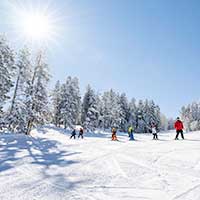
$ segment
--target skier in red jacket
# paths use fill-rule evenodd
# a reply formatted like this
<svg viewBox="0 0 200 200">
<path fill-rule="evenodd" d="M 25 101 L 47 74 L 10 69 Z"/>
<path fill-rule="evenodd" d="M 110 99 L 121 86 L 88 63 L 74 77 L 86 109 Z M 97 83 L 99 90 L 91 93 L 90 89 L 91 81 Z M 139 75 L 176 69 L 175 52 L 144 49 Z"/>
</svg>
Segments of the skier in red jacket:
<svg viewBox="0 0 200 200">
<path fill-rule="evenodd" d="M 183 140 L 184 140 L 183 130 L 184 128 L 183 124 L 179 117 L 177 117 L 177 121 L 175 122 L 174 127 L 176 130 L 176 134 L 177 132 L 175 139 L 176 140 L 178 140 L 178 137 L 180 133 Z"/>
</svg>

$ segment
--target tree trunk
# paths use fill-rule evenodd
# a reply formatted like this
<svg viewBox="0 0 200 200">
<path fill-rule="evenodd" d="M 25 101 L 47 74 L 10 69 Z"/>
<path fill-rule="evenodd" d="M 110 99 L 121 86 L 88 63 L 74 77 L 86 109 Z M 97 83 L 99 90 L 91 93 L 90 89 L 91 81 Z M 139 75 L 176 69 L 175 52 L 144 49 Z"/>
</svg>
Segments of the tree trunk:
<svg viewBox="0 0 200 200">
<path fill-rule="evenodd" d="M 11 108 L 10 109 L 9 116 L 11 116 L 13 112 L 15 102 L 17 95 L 18 88 L 19 84 L 20 76 L 21 69 L 19 67 L 19 72 L 16 83 L 13 96 L 11 103 Z M 11 126 L 12 122 L 10 122 L 8 128 L 10 130 L 11 130 Z"/>
<path fill-rule="evenodd" d="M 40 66 L 42 55 L 40 54 L 38 58 L 37 65 L 35 67 L 34 72 L 31 83 L 32 83 L 32 88 L 34 85 L 35 79 L 37 74 L 37 70 L 38 66 Z M 29 135 L 31 131 L 34 120 L 35 119 L 31 118 L 28 120 L 27 129 L 27 130 L 26 134 Z M 35 104 L 33 101 L 32 104 L 31 110 L 34 110 Z M 31 97 L 33 94 L 33 89 L 30 94 Z"/>
</svg>

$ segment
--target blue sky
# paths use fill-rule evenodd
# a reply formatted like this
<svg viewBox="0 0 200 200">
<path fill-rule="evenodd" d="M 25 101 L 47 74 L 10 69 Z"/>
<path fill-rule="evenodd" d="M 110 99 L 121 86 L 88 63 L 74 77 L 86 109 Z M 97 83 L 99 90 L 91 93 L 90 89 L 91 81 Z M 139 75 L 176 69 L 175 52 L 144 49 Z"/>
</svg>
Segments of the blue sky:
<svg viewBox="0 0 200 200">
<path fill-rule="evenodd" d="M 48 44 L 48 58 L 52 75 L 52 85 L 57 79 L 64 81 L 65 77 L 69 75 L 79 77 L 82 91 L 89 82 L 97 91 L 101 92 L 113 88 L 117 91 L 122 92 L 126 92 L 129 98 L 143 99 L 147 98 L 152 99 L 161 106 L 161 111 L 168 116 L 175 117 L 179 115 L 179 111 L 182 106 L 195 100 L 199 100 L 200 94 L 200 62 L 199 58 L 200 46 L 200 11 L 200 2 L 197 0 L 136 0 L 58 0 L 50 2 L 50 7 L 57 10 L 61 19 L 58 26 L 62 27 L 62 31 L 57 39 L 57 44 Z M 9 23 L 9 15 L 13 15 L 6 4 L 6 0 L 0 2 L 0 23 L 0 32 L 8 33 L 9 40 L 14 43 L 17 47 L 21 46 L 23 42 L 17 41 L 13 34 L 9 34 L 12 27 L 5 25 L 5 21 Z M 48 1 L 40 1 L 40 5 L 44 4 Z M 34 4 L 36 5 L 40 0 L 37 0 Z"/>
</svg>

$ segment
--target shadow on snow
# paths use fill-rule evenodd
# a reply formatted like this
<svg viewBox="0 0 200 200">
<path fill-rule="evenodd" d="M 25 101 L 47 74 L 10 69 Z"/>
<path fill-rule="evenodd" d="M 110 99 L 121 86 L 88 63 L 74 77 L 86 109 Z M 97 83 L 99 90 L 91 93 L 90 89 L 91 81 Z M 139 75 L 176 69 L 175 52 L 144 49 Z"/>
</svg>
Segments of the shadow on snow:
<svg viewBox="0 0 200 200">
<path fill-rule="evenodd" d="M 68 187 L 75 187 L 75 183 L 76 184 L 80 182 L 71 182 L 67 180 L 64 173 L 58 173 L 50 174 L 52 173 L 47 173 L 48 169 L 52 166 L 57 167 L 69 167 L 73 164 L 79 163 L 78 161 L 74 161 L 70 159 L 66 158 L 81 153 L 79 152 L 69 152 L 62 150 L 60 151 L 58 147 L 59 141 L 43 138 L 34 138 L 30 136 L 20 135 L 0 135 L 0 158 L 1 156 L 0 165 L 0 173 L 19 166 L 21 161 L 26 163 L 23 164 L 29 164 L 31 167 L 28 171 L 40 165 L 39 169 L 41 174 L 41 182 L 45 178 L 52 178 L 56 186 L 61 180 L 63 185 L 65 185 Z"/>
</svg>

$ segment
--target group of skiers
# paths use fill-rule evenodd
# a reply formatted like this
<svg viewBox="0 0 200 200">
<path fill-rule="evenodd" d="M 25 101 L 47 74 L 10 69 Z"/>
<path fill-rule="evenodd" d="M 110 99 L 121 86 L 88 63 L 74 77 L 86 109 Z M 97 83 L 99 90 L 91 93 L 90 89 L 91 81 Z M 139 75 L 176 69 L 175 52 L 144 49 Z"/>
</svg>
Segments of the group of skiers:
<svg viewBox="0 0 200 200">
<path fill-rule="evenodd" d="M 83 140 L 84 136 L 83 138 L 84 131 L 83 128 L 80 128 L 79 131 L 78 139 L 79 138 L 81 137 Z M 76 129 L 74 129 L 71 134 L 70 140 L 71 139 L 73 138 L 76 139 Z"/>
<path fill-rule="evenodd" d="M 180 133 L 182 138 L 184 141 L 184 137 L 183 130 L 184 128 L 183 123 L 178 116 L 177 119 L 174 125 L 174 127 L 176 130 L 176 135 L 175 140 L 177 140 L 179 139 L 179 135 Z M 158 140 L 158 129 L 156 125 L 157 124 L 152 123 L 151 127 L 150 128 L 153 136 L 153 140 Z M 128 140 L 135 140 L 134 137 L 134 130 L 133 126 L 130 126 L 128 129 L 128 135 L 130 139 Z M 118 141 L 117 134 L 117 130 L 116 128 L 112 128 L 112 141 Z M 84 132 L 83 128 L 80 128 L 79 131 L 78 139 L 79 138 L 81 137 L 82 139 L 84 138 L 83 136 Z M 74 129 L 71 134 L 70 140 L 71 139 L 73 138 L 76 139 L 76 129 Z"/>
<path fill-rule="evenodd" d="M 176 130 L 176 135 L 175 140 L 178 140 L 179 139 L 179 135 L 180 133 L 182 138 L 184 141 L 184 137 L 183 130 L 184 128 L 183 123 L 178 116 L 177 119 L 174 125 L 174 127 Z M 158 140 L 158 129 L 156 125 L 157 124 L 152 123 L 151 127 L 150 127 L 152 135 L 153 135 L 153 140 Z M 131 125 L 128 129 L 128 135 L 130 139 L 131 140 L 135 140 L 134 137 L 134 129 Z M 113 128 L 112 131 L 112 141 L 116 141 L 118 140 L 117 137 L 117 132 L 116 128 Z"/>
</svg>

